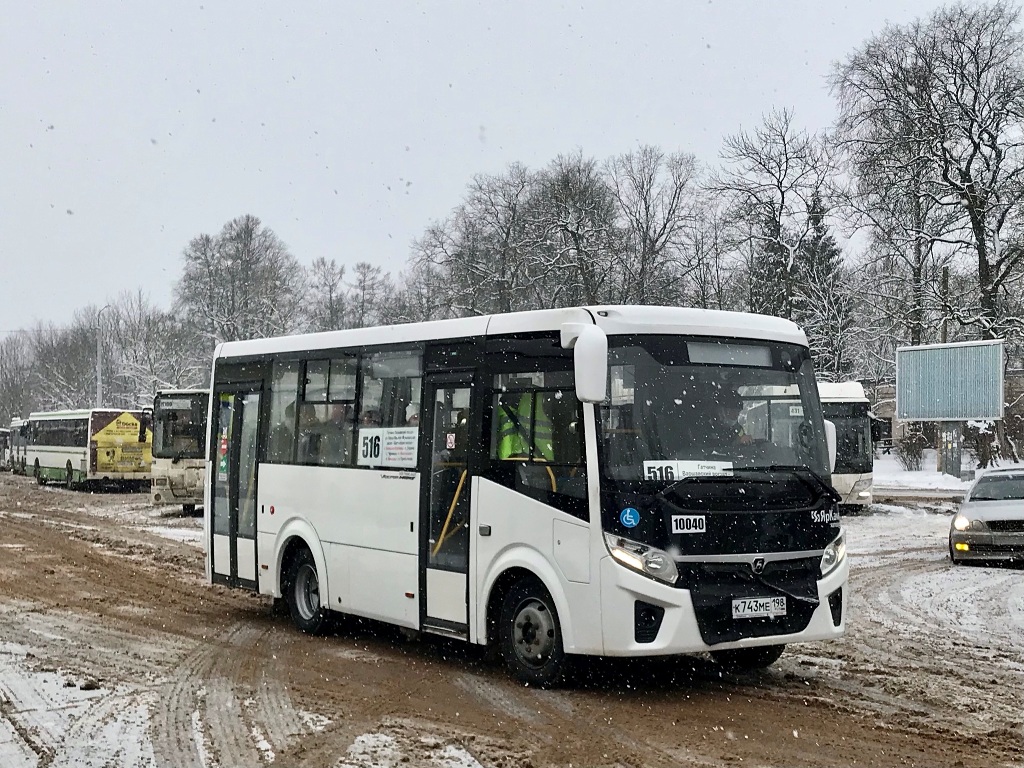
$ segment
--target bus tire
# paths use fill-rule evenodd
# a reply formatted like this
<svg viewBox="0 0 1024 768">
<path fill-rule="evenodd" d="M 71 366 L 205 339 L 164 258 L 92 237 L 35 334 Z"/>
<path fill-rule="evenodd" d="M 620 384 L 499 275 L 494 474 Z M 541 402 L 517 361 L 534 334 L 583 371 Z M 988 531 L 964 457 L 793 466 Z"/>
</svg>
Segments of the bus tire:
<svg viewBox="0 0 1024 768">
<path fill-rule="evenodd" d="M 770 645 L 748 648 L 729 649 L 718 651 L 712 651 L 711 655 L 717 664 L 727 671 L 736 672 L 753 671 L 767 668 L 780 658 L 785 649 L 785 645 Z"/>
<path fill-rule="evenodd" d="M 295 554 L 288 569 L 285 592 L 285 597 L 293 624 L 304 633 L 314 635 L 323 633 L 326 628 L 327 620 L 326 610 L 321 606 L 319 598 L 319 580 L 315 561 L 310 550 L 301 547 Z"/>
<path fill-rule="evenodd" d="M 498 646 L 505 665 L 515 678 L 526 685 L 549 687 L 563 683 L 568 676 L 570 664 L 563 647 L 559 618 L 552 598 L 544 586 L 536 578 L 525 578 L 514 583 L 503 598 L 498 623 Z"/>
<path fill-rule="evenodd" d="M 194 516 L 196 509 L 196 504 L 182 504 L 183 515 L 188 516 Z"/>
<path fill-rule="evenodd" d="M 69 460 L 66 466 L 65 485 L 66 490 L 72 490 L 74 487 L 74 474 L 72 466 Z"/>
<path fill-rule="evenodd" d="M 33 474 L 36 480 L 38 485 L 45 485 L 46 481 L 42 474 L 40 466 L 38 459 L 35 460 Z"/>
</svg>

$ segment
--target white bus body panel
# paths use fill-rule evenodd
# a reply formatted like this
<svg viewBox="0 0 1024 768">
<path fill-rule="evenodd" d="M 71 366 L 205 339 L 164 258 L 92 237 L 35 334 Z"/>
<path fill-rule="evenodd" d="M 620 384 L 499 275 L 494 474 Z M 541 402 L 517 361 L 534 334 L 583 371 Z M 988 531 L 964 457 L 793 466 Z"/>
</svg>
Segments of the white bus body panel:
<svg viewBox="0 0 1024 768">
<path fill-rule="evenodd" d="M 153 457 L 151 471 L 152 478 L 151 487 L 151 500 L 153 504 L 192 504 L 199 505 L 203 504 L 206 461 L 202 458 L 196 459 L 182 459 L 175 463 L 172 459 Z"/>
<path fill-rule="evenodd" d="M 261 593 L 280 596 L 280 568 L 285 546 L 292 535 L 302 535 L 317 560 L 322 604 L 331 609 L 408 626 L 417 626 L 419 586 L 417 560 L 420 474 L 406 471 L 380 471 L 364 469 L 260 464 L 257 512 Z M 323 554 L 317 557 L 318 542 L 323 544 Z M 294 525 L 304 519 L 305 531 Z"/>
<path fill-rule="evenodd" d="M 27 464 L 30 470 L 38 460 L 40 467 L 54 469 L 64 469 L 70 460 L 73 468 L 85 474 L 88 470 L 88 449 L 83 447 L 58 447 L 29 445 L 26 450 Z"/>
<path fill-rule="evenodd" d="M 483 478 L 477 478 L 473 488 L 476 517 L 473 527 L 472 557 L 477 567 L 470 574 L 471 583 L 478 586 L 471 608 L 475 626 L 471 632 L 471 641 L 482 643 L 486 640 L 486 602 L 497 579 L 510 568 L 521 568 L 530 571 L 539 578 L 553 598 L 561 624 L 564 648 L 568 652 L 598 654 L 602 652 L 600 613 L 600 591 L 597 584 L 572 581 L 569 577 L 579 578 L 585 572 L 596 573 L 596 559 L 589 525 L 538 501 Z M 491 535 L 482 537 L 479 533 L 480 526 L 490 526 Z"/>
</svg>

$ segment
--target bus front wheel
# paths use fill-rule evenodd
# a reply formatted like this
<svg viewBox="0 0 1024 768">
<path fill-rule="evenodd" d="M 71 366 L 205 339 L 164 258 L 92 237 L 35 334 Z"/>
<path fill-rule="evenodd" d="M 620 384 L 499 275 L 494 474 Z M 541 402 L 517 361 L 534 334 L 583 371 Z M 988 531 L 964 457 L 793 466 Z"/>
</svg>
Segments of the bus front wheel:
<svg viewBox="0 0 1024 768">
<path fill-rule="evenodd" d="M 559 618 L 553 600 L 548 592 L 538 580 L 530 578 L 517 581 L 505 595 L 502 602 L 498 630 L 499 649 L 506 666 L 514 677 L 525 684 L 547 687 L 563 682 L 569 674 L 569 660 L 563 649 Z"/>
<path fill-rule="evenodd" d="M 730 649 L 711 652 L 712 657 L 718 665 L 729 671 L 737 672 L 758 670 L 767 668 L 780 658 L 785 649 L 785 645 L 771 645 L 749 648 Z"/>
<path fill-rule="evenodd" d="M 288 570 L 285 595 L 292 621 L 298 629 L 307 634 L 320 634 L 326 627 L 326 612 L 320 603 L 319 580 L 315 561 L 310 551 L 304 548 L 296 552 Z"/>
</svg>

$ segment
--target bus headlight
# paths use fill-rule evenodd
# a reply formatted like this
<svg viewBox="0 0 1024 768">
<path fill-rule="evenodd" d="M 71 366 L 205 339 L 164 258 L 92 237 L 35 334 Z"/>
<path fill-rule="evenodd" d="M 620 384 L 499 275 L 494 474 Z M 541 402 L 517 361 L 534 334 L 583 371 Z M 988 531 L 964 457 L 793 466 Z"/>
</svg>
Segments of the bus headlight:
<svg viewBox="0 0 1024 768">
<path fill-rule="evenodd" d="M 846 553 L 845 540 L 845 533 L 841 533 L 824 550 L 821 561 L 820 566 L 822 577 L 826 576 L 837 568 L 844 558 Z"/>
<path fill-rule="evenodd" d="M 606 544 L 612 557 L 625 566 L 639 572 L 670 584 L 675 583 L 678 574 L 674 559 L 665 551 L 609 533 L 605 533 Z"/>
<path fill-rule="evenodd" d="M 873 479 L 865 478 L 857 481 L 853 486 L 851 490 L 851 494 L 865 492 L 871 488 Z"/>
</svg>

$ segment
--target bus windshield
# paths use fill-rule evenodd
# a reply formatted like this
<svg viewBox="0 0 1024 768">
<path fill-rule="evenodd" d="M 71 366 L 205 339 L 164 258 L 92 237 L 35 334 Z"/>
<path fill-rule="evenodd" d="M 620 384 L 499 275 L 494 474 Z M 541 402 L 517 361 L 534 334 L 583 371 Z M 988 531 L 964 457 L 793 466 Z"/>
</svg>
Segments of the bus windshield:
<svg viewBox="0 0 1024 768">
<path fill-rule="evenodd" d="M 158 458 L 183 459 L 200 459 L 204 457 L 208 396 L 206 392 L 159 395 L 154 402 L 154 433 L 153 456 Z"/>
<path fill-rule="evenodd" d="M 837 455 L 834 474 L 859 474 L 873 472 L 873 455 L 871 441 L 871 429 L 867 403 L 854 403 L 824 402 L 822 406 L 825 417 L 836 425 L 837 437 Z"/>
<path fill-rule="evenodd" d="M 829 474 L 823 422 L 809 352 L 800 346 L 747 340 L 713 340 L 671 336 L 636 336 L 609 340 L 610 397 L 601 408 L 601 471 L 603 479 L 621 490 L 652 480 L 659 486 L 691 477 L 733 475 L 736 471 L 786 467 L 809 470 L 827 481 Z"/>
</svg>

